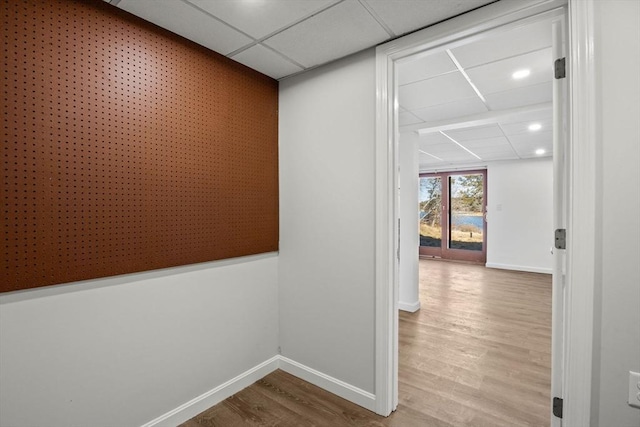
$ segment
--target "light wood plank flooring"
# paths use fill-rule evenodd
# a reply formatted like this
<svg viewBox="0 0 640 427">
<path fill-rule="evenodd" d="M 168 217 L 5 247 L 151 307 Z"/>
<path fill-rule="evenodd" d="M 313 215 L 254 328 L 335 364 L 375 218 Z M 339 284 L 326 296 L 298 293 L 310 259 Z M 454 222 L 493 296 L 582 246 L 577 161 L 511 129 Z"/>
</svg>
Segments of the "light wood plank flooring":
<svg viewBox="0 0 640 427">
<path fill-rule="evenodd" d="M 421 308 L 417 313 L 400 312 L 399 403 L 397 411 L 387 418 L 383 418 L 281 371 L 274 372 L 244 390 L 184 423 L 181 427 L 212 426 L 442 426 L 505 427 L 549 425 L 551 314 L 551 276 L 491 269 L 480 266 L 432 260 L 420 260 Z"/>
</svg>

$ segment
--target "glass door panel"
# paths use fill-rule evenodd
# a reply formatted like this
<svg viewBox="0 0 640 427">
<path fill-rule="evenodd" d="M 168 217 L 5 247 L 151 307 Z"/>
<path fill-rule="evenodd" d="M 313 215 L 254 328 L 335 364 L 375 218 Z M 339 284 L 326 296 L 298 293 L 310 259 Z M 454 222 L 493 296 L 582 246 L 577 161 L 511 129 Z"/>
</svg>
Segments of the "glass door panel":
<svg viewBox="0 0 640 427">
<path fill-rule="evenodd" d="M 443 210 L 442 199 L 442 178 L 439 176 L 426 176 L 420 177 L 419 206 L 420 255 L 441 256 L 441 252 L 443 237 L 443 233 L 442 214 Z"/>
<path fill-rule="evenodd" d="M 486 259 L 486 224 L 484 215 L 486 211 L 486 170 L 477 171 L 432 173 L 420 175 L 420 188 L 419 209 L 420 255 L 484 263 Z"/>
<path fill-rule="evenodd" d="M 449 200 L 450 212 L 448 249 L 456 249 L 478 251 L 483 251 L 484 229 L 484 180 L 482 174 L 470 174 L 466 175 L 450 175 L 449 180 Z"/>
</svg>

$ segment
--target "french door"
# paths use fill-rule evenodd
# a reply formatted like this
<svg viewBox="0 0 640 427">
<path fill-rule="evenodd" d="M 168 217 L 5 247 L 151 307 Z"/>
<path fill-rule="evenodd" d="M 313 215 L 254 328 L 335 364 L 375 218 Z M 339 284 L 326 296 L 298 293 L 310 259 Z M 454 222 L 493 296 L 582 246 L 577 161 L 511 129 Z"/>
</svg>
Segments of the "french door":
<svg viewBox="0 0 640 427">
<path fill-rule="evenodd" d="M 475 171 L 430 173 L 420 174 L 420 200 L 419 205 L 420 225 L 420 256 L 485 263 L 486 255 L 486 170 L 473 170 Z"/>
</svg>

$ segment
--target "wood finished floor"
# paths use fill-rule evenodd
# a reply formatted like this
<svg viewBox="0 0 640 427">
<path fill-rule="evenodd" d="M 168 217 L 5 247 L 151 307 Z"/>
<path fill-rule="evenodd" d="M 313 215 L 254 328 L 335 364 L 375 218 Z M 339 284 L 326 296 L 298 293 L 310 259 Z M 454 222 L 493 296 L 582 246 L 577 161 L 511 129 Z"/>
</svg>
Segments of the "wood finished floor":
<svg viewBox="0 0 640 427">
<path fill-rule="evenodd" d="M 420 260 L 420 291 L 421 309 L 415 313 L 400 312 L 399 339 L 399 407 L 389 418 L 381 417 L 282 371 L 275 371 L 256 383 L 186 422 L 181 427 L 214 426 L 424 426 L 444 427 L 459 426 L 488 427 L 549 426 L 551 314 L 551 275 L 494 270 L 479 266 L 432 260 Z"/>
</svg>

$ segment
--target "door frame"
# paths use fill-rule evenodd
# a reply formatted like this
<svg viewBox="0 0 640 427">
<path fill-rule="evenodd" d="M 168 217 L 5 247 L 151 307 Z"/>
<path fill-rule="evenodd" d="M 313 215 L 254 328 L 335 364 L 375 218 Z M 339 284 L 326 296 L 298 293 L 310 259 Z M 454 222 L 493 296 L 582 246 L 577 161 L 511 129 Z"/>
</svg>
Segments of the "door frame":
<svg viewBox="0 0 640 427">
<path fill-rule="evenodd" d="M 444 170 L 440 172 L 424 172 L 419 174 L 420 178 L 434 176 L 440 176 L 442 189 L 441 192 L 443 203 L 446 200 L 447 211 L 444 204 L 440 207 L 441 213 L 441 246 L 438 254 L 436 254 L 437 250 L 431 250 L 428 246 L 424 254 L 420 245 L 419 249 L 419 253 L 421 257 L 439 257 L 443 259 L 456 260 L 480 264 L 484 265 L 486 263 L 487 243 L 487 226 L 486 222 L 487 202 L 487 169 L 479 169 L 466 170 L 465 169 L 448 171 Z M 451 224 L 450 225 L 451 209 L 450 202 L 451 198 L 450 189 L 450 176 L 465 175 L 467 174 L 472 175 L 482 175 L 483 179 L 482 222 L 483 239 L 481 251 L 474 251 L 461 249 L 449 248 L 449 244 Z M 446 221 L 442 220 L 446 216 Z"/>
<path fill-rule="evenodd" d="M 478 33 L 523 19 L 565 8 L 567 0 L 513 0 L 509 2 L 497 2 L 379 46 L 376 51 L 375 209 L 375 387 L 376 413 L 387 416 L 396 409 L 398 401 L 398 221 L 398 111 L 396 62 L 417 53 L 472 36 Z M 563 424 L 568 425 L 588 425 L 590 421 L 594 322 L 595 261 L 596 251 L 594 233 L 570 233 L 575 229 L 595 230 L 595 213 L 596 203 L 596 156 L 597 114 L 593 49 L 594 25 L 594 0 L 568 0 L 569 41 L 568 46 L 569 108 L 567 120 L 570 134 L 567 148 L 569 189 L 567 218 L 568 246 L 565 315 L 566 320 L 563 361 L 564 403 Z"/>
</svg>

